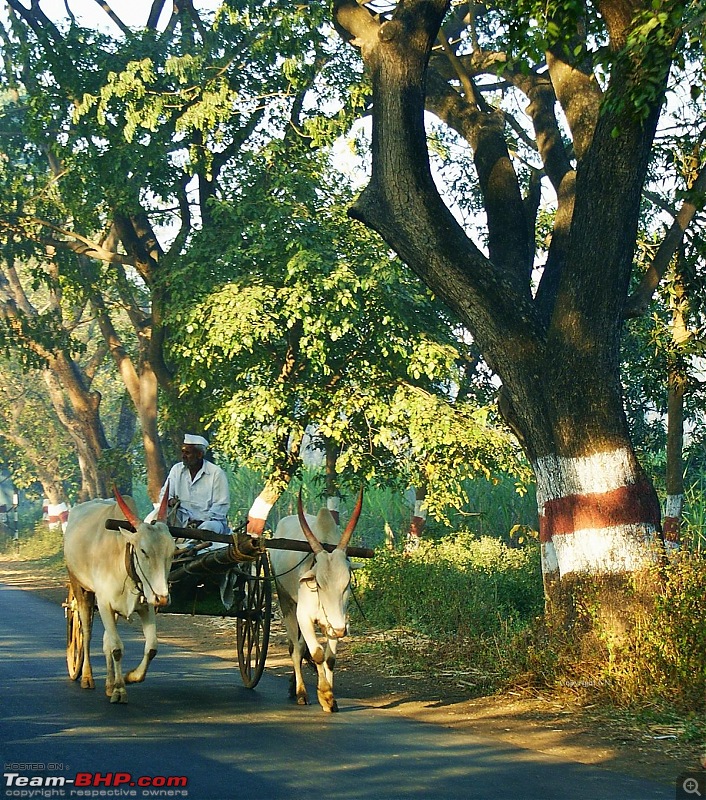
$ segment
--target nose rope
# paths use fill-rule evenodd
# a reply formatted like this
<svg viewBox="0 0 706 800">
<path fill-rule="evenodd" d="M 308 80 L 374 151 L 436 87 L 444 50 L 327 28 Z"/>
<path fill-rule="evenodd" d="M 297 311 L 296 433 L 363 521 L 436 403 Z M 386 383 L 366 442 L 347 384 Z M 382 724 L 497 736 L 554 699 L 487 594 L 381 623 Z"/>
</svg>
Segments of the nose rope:
<svg viewBox="0 0 706 800">
<path fill-rule="evenodd" d="M 325 621 L 325 627 L 320 623 L 321 628 L 324 634 L 329 638 L 342 638 L 332 635 L 336 630 L 331 624 L 326 613 L 325 607 L 321 600 L 319 592 L 320 587 L 319 587 L 317 582 L 316 587 L 316 591 L 318 598 L 318 602 Z M 347 619 L 345 619 L 346 624 L 344 628 L 344 632 L 348 629 Z"/>
<path fill-rule="evenodd" d="M 355 585 L 356 581 L 355 572 L 352 572 L 351 594 L 358 609 L 363 619 L 367 621 L 367 618 L 364 612 L 356 594 L 355 589 Z"/>
<path fill-rule="evenodd" d="M 138 573 L 137 567 L 141 565 L 137 556 L 135 547 L 131 543 L 127 545 L 130 555 L 130 562 L 131 572 L 130 576 L 135 583 L 141 597 L 142 601 L 146 602 L 146 598 L 143 581 L 146 582 L 154 597 L 157 598 L 157 594 L 154 589 L 149 580 L 141 569 L 139 571 L 143 574 Z"/>
</svg>

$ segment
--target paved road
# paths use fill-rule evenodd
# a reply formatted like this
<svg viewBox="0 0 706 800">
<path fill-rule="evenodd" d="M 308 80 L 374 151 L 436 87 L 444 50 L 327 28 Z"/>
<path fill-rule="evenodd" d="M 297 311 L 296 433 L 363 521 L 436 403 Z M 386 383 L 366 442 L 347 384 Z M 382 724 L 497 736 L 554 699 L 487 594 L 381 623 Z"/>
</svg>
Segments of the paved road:
<svg viewBox="0 0 706 800">
<path fill-rule="evenodd" d="M 128 687 L 129 704 L 112 706 L 100 688 L 90 693 L 68 679 L 65 664 L 65 633 L 63 609 L 28 592 L 0 585 L 0 753 L 4 767 L 4 797 L 139 797 L 186 797 L 195 800 L 422 800 L 643 800 L 674 798 L 675 788 L 553 758 L 437 726 L 393 717 L 340 697 L 341 714 L 326 715 L 316 706 L 301 708 L 286 702 L 286 679 L 265 675 L 255 691 L 243 689 L 232 664 L 163 645 L 145 684 Z M 139 626 L 122 626 L 128 665 L 135 663 L 142 648 L 137 637 Z M 105 679 L 99 624 L 95 624 L 93 648 L 97 681 Z M 100 774 L 102 785 L 76 788 L 93 778 L 77 778 L 77 773 Z M 153 788 L 141 788 L 142 778 L 152 778 Z M 187 778 L 186 788 L 171 779 Z"/>
</svg>

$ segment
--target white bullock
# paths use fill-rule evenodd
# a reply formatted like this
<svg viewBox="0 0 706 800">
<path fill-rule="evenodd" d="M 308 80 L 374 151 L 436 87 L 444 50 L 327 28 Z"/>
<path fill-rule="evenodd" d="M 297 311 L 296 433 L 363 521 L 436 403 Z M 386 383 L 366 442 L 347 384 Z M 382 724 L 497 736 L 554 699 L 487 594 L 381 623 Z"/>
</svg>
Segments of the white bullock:
<svg viewBox="0 0 706 800">
<path fill-rule="evenodd" d="M 168 578 L 175 547 L 174 541 L 165 522 L 167 493 L 154 523 L 144 523 L 138 517 L 131 499 L 129 504 L 116 492 L 117 502 L 99 499 L 80 504 L 71 508 L 64 539 L 64 554 L 70 582 L 77 600 L 82 629 L 84 654 L 81 681 L 82 688 L 95 688 L 90 661 L 90 640 L 93 605 L 96 601 L 104 627 L 103 648 L 106 660 L 106 693 L 113 703 L 127 703 L 126 683 L 143 682 L 150 662 L 157 653 L 155 607 L 168 605 Z M 122 667 L 123 645 L 116 627 L 117 616 L 129 618 L 135 611 L 140 616 L 145 640 L 144 655 L 138 667 L 124 675 Z M 117 531 L 107 530 L 105 524 L 109 518 L 126 519 L 135 529 L 134 533 L 125 529 Z"/>
<path fill-rule="evenodd" d="M 347 610 L 351 591 L 351 575 L 353 567 L 346 552 L 350 539 L 359 517 L 362 504 L 362 489 L 356 505 L 345 531 L 340 535 L 331 513 L 323 507 L 316 517 L 304 515 L 300 493 L 298 503 L 298 515 L 283 518 L 276 527 L 275 537 L 309 542 L 314 553 L 303 557 L 300 552 L 270 549 L 269 555 L 289 644 L 294 670 L 292 693 L 300 705 L 309 703 L 302 675 L 302 660 L 307 650 L 318 671 L 317 696 L 324 711 L 330 712 L 339 711 L 333 692 L 333 676 L 338 642 L 347 632 L 348 614 Z M 316 631 L 317 625 L 325 638 L 325 649 L 318 641 Z M 321 543 L 337 545 L 333 552 L 326 552 Z"/>
</svg>

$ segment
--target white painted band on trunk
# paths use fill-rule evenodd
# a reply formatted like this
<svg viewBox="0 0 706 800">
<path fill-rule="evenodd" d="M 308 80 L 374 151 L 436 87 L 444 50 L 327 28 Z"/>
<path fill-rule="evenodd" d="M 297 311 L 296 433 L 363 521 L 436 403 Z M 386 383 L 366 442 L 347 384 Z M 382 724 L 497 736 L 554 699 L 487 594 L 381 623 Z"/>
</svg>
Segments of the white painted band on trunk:
<svg viewBox="0 0 706 800">
<path fill-rule="evenodd" d="M 413 516 L 423 519 L 427 519 L 427 510 L 424 501 L 416 500 L 414 507 L 414 512 Z"/>
<path fill-rule="evenodd" d="M 49 516 L 54 516 L 59 517 L 63 512 L 67 512 L 68 508 L 65 502 L 61 502 L 63 503 L 49 505 L 47 509 Z"/>
<path fill-rule="evenodd" d="M 248 513 L 248 516 L 257 519 L 266 520 L 274 504 L 266 501 L 259 495 L 254 501 Z"/>
<path fill-rule="evenodd" d="M 327 496 L 326 506 L 329 511 L 339 511 L 340 498 L 336 496 Z"/>
<path fill-rule="evenodd" d="M 541 560 L 542 572 L 545 574 L 550 574 L 557 573 L 559 570 L 556 551 L 553 542 L 550 541 L 541 543 L 540 547 L 541 553 Z"/>
<path fill-rule="evenodd" d="M 608 452 L 597 453 L 590 456 L 573 458 L 552 455 L 539 458 L 533 465 L 537 483 L 537 498 L 538 508 L 541 514 L 545 504 L 549 501 L 578 494 L 606 493 L 636 483 L 638 478 L 634 468 L 634 460 L 629 450 L 623 448 Z"/>
<path fill-rule="evenodd" d="M 559 572 L 560 576 L 576 572 L 599 574 L 633 571 L 645 565 L 653 559 L 651 548 L 655 541 L 655 531 L 653 527 L 642 524 L 614 527 L 576 530 L 570 535 L 562 535 L 554 536 L 551 542 L 542 544 L 542 569 L 544 573 Z"/>
<path fill-rule="evenodd" d="M 665 517 L 680 518 L 682 513 L 684 501 L 684 494 L 678 494 L 676 495 L 668 495 L 665 504 Z"/>
</svg>

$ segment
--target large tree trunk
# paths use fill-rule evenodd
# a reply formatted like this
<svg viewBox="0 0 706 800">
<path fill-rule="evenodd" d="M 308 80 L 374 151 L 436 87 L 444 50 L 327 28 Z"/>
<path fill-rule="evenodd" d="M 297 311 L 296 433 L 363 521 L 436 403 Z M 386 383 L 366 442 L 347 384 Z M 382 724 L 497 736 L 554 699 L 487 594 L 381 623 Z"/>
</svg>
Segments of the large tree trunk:
<svg viewBox="0 0 706 800">
<path fill-rule="evenodd" d="M 575 180 L 567 181 L 567 159 L 554 169 L 560 205 L 546 282 L 533 297 L 529 279 L 533 251 L 532 230 L 503 137 L 502 116 L 475 103 L 472 91 L 465 94 L 466 116 L 458 119 L 467 127 L 487 215 L 489 251 L 488 257 L 468 238 L 439 196 L 429 167 L 424 120 L 427 62 L 448 5 L 444 0 L 401 0 L 391 21 L 381 21 L 352 0 L 334 2 L 337 27 L 360 50 L 373 84 L 372 179 L 349 213 L 379 232 L 421 279 L 456 312 L 503 383 L 501 410 L 519 439 L 537 475 L 543 568 L 548 600 L 567 601 L 560 584 L 571 584 L 579 573 L 597 576 L 631 573 L 651 558 L 661 515 L 655 491 L 635 459 L 623 410 L 619 372 L 621 321 L 629 282 L 639 209 L 640 192 L 658 114 L 658 102 L 644 120 L 633 119 L 627 106 L 605 110 L 587 126 L 570 116 L 569 123 L 584 134 Z M 618 82 L 634 77 L 623 72 L 612 79 Z M 437 95 L 440 107 L 449 102 Z"/>
<path fill-rule="evenodd" d="M 74 442 L 82 477 L 82 485 L 79 494 L 79 501 L 110 496 L 110 488 L 112 477 L 107 471 L 102 456 L 109 446 L 99 414 L 101 395 L 87 389 L 78 370 L 72 361 L 59 352 L 49 358 L 48 368 L 44 370 L 44 378 L 53 404 L 59 418 Z"/>
</svg>

